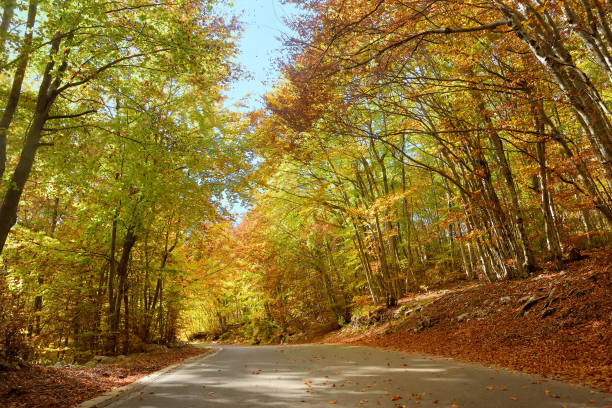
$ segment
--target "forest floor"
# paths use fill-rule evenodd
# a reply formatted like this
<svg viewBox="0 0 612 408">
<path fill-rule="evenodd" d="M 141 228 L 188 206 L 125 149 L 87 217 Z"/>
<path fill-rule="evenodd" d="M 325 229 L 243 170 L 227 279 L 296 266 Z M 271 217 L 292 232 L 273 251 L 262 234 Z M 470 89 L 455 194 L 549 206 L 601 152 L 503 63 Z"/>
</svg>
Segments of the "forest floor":
<svg viewBox="0 0 612 408">
<path fill-rule="evenodd" d="M 364 345 L 411 352 L 426 353 L 506 368 L 588 385 L 612 393 L 612 250 L 585 251 L 586 258 L 566 264 L 560 272 L 546 266 L 530 279 L 483 284 L 470 283 L 414 295 L 401 299 L 397 308 L 380 308 L 317 341 L 325 343 Z"/>
<path fill-rule="evenodd" d="M 67 407 L 74 406 L 104 393 L 128 384 L 156 371 L 194 356 L 212 353 L 213 349 L 199 348 L 190 346 L 149 353 L 131 355 L 124 359 L 114 361 L 107 364 L 99 364 L 92 367 L 80 366 L 49 367 L 36 365 L 32 365 L 22 369 L 0 372 L 0 406 L 4 408 L 36 408 Z"/>
</svg>

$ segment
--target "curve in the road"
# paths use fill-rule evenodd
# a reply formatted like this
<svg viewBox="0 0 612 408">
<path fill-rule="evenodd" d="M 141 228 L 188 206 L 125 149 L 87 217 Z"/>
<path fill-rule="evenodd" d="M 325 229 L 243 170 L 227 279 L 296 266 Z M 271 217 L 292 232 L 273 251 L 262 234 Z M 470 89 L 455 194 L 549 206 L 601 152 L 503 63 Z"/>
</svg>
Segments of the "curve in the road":
<svg viewBox="0 0 612 408">
<path fill-rule="evenodd" d="M 436 358 L 361 347 L 317 345 L 294 346 L 227 347 L 211 357 L 193 361 L 159 378 L 154 382 L 114 403 L 109 407 L 122 408 L 175 408 L 208 407 L 214 408 L 301 407 L 435 407 L 554 408 L 602 407 L 611 406 L 611 396 L 585 387 L 543 379 L 539 377 Z"/>
</svg>

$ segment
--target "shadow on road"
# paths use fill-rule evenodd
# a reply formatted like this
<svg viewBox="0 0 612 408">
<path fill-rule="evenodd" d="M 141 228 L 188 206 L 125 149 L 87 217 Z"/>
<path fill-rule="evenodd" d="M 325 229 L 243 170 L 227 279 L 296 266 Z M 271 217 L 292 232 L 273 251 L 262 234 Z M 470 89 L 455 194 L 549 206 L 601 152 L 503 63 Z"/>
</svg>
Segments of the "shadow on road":
<svg viewBox="0 0 612 408">
<path fill-rule="evenodd" d="M 113 407 L 163 408 L 214 407 L 304 407 L 308 406 L 367 407 L 542 407 L 605 407 L 610 395 L 597 393 L 586 388 L 542 379 L 538 377 L 501 371 L 470 364 L 463 364 L 447 360 L 359 347 L 308 345 L 279 347 L 226 347 L 213 357 L 191 363 L 166 376 L 125 400 L 114 403 Z"/>
</svg>

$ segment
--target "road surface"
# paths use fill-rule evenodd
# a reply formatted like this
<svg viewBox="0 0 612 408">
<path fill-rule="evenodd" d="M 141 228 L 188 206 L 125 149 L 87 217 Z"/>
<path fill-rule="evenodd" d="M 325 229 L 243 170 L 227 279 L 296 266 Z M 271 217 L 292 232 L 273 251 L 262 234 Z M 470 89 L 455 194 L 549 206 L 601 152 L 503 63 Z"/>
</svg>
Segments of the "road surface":
<svg viewBox="0 0 612 408">
<path fill-rule="evenodd" d="M 318 345 L 300 345 L 296 346 L 235 347 L 224 346 L 214 355 L 192 361 L 161 377 L 137 392 L 133 392 L 109 406 L 115 408 L 149 408 L 298 407 L 491 407 L 495 408 L 600 407 L 611 406 L 612 395 L 597 392 L 586 388 L 525 375 L 442 359 L 361 347 Z"/>
</svg>

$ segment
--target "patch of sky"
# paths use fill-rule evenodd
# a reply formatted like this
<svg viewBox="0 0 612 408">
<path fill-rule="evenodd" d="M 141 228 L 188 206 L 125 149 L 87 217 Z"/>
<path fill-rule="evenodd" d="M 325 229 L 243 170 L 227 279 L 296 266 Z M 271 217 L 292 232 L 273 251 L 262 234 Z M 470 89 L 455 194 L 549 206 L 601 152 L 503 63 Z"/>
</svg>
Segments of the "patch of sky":
<svg viewBox="0 0 612 408">
<path fill-rule="evenodd" d="M 238 17 L 242 24 L 244 30 L 239 41 L 239 53 L 235 61 L 244 69 L 244 77 L 234 82 L 225 93 L 225 108 L 241 112 L 247 112 L 263 108 L 263 96 L 271 90 L 281 74 L 275 61 L 282 56 L 283 40 L 296 34 L 286 25 L 286 20 L 290 19 L 300 13 L 300 9 L 294 4 L 282 4 L 281 0 L 235 0 L 224 11 L 224 15 Z M 221 203 L 235 216 L 235 223 L 239 222 L 249 208 L 245 203 L 228 199 L 228 195 L 224 194 Z M 257 157 L 250 159 L 257 162 Z"/>
<path fill-rule="evenodd" d="M 300 13 L 300 9 L 294 4 L 282 4 L 280 0 L 233 0 L 233 5 L 224 11 L 227 16 L 237 16 L 242 23 L 244 31 L 239 42 L 239 48 L 240 52 L 236 59 L 246 73 L 245 77 L 235 82 L 225 94 L 227 108 L 242 111 L 248 111 L 263 107 L 263 96 L 270 91 L 280 74 L 275 60 L 282 55 L 283 40 L 296 34 L 286 25 L 285 21 L 292 18 Z"/>
</svg>

